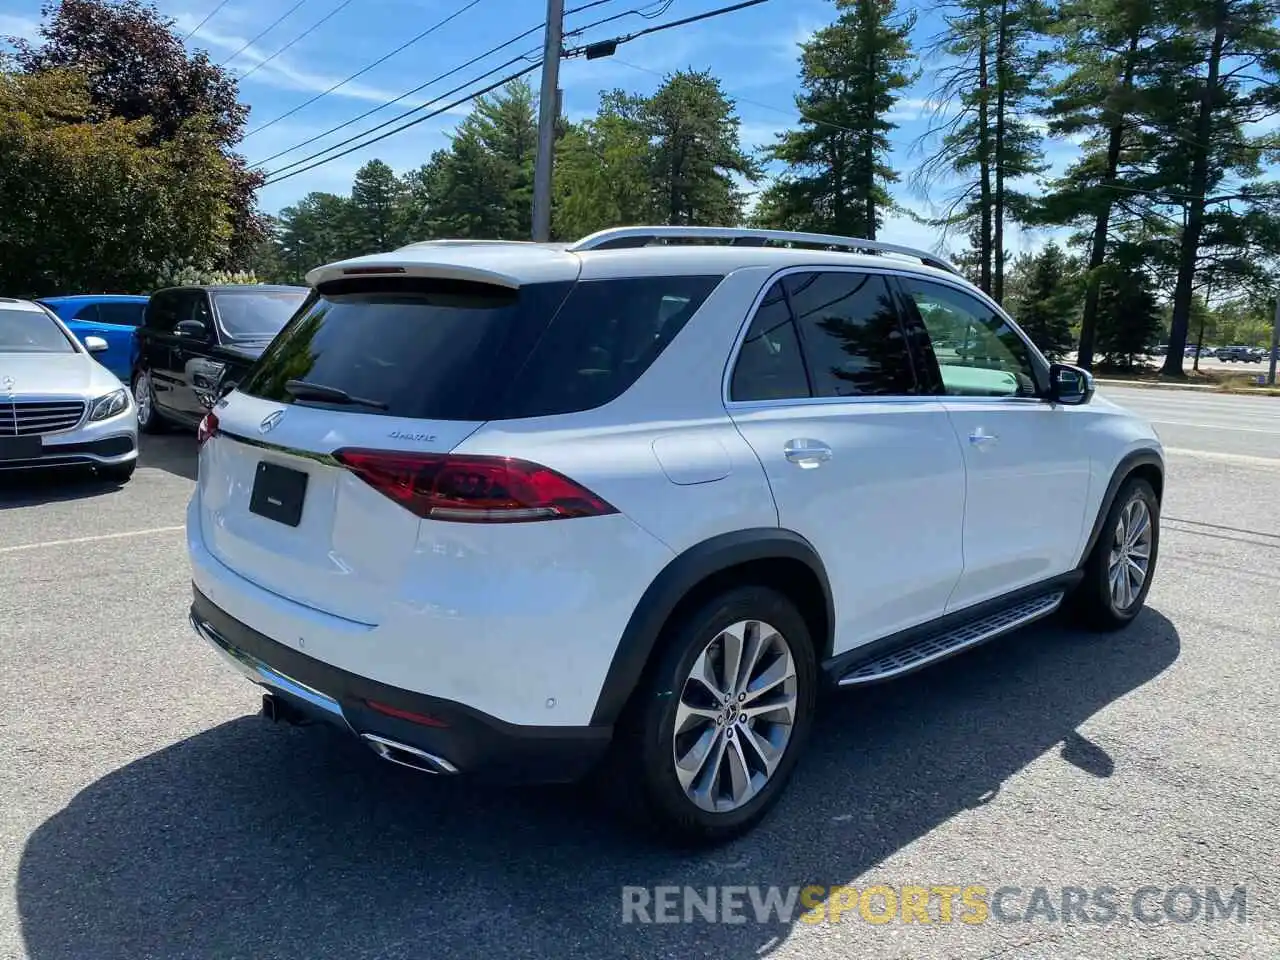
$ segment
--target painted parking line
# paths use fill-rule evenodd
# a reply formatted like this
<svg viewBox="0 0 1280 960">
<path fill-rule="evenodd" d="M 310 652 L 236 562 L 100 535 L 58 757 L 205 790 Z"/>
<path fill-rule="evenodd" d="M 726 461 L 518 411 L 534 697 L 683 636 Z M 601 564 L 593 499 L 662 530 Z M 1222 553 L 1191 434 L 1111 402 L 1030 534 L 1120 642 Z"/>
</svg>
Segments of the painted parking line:
<svg viewBox="0 0 1280 960">
<path fill-rule="evenodd" d="M 4 547 L 0 547 L 0 554 L 4 554 L 48 548 L 122 539 L 183 531 L 185 527 L 181 525 L 159 527 L 66 539 L 42 541 Z"/>
</svg>

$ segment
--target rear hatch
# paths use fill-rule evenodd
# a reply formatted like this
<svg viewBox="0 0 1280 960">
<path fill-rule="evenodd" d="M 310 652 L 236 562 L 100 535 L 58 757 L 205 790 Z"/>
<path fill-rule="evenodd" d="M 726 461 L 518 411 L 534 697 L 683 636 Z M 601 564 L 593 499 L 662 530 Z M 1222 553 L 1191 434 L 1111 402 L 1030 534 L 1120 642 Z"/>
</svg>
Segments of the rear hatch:
<svg viewBox="0 0 1280 960">
<path fill-rule="evenodd" d="M 203 427 L 199 483 L 202 533 L 206 548 L 231 570 L 269 591 L 327 613 L 365 624 L 380 623 L 418 540 L 421 518 L 406 507 L 394 457 L 419 458 L 448 453 L 492 416 L 494 399 L 503 393 L 572 286 L 572 281 L 543 282 L 518 288 L 452 279 L 360 277 L 323 284 L 270 346 L 236 390 L 213 410 Z M 377 451 L 381 473 L 373 484 L 358 460 L 340 451 Z"/>
</svg>

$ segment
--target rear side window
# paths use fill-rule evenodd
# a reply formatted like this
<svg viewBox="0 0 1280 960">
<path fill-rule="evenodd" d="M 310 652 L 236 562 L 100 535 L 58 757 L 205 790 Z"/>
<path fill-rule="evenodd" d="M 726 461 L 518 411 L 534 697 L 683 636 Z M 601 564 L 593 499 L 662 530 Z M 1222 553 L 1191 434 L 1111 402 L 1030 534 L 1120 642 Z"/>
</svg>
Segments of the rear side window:
<svg viewBox="0 0 1280 960">
<path fill-rule="evenodd" d="M 143 316 L 145 304 L 134 303 L 104 302 L 97 305 L 97 317 L 100 322 L 114 325 L 135 327 L 141 324 Z"/>
<path fill-rule="evenodd" d="M 811 393 L 797 334 L 780 280 L 768 290 L 752 320 L 739 352 L 730 387 L 730 399 L 736 401 L 753 401 L 808 398 Z"/>
<path fill-rule="evenodd" d="M 578 282 L 507 391 L 501 417 L 505 419 L 570 413 L 599 407 L 619 397 L 647 370 L 722 280 L 722 276 L 658 276 L 650 277 L 594 280 Z"/>
<path fill-rule="evenodd" d="M 886 278 L 877 274 L 840 271 L 789 275 L 784 282 L 798 329 L 815 397 L 832 397 L 879 395 L 911 395 L 917 393 L 910 353 Z"/>
<path fill-rule="evenodd" d="M 97 305 L 93 304 L 88 304 L 77 311 L 73 319 L 79 321 L 94 322 L 98 322 L 100 318 Z"/>
<path fill-rule="evenodd" d="M 167 291 L 155 294 L 150 300 L 146 312 L 145 325 L 147 329 L 160 333 L 172 332 L 179 320 L 179 310 L 182 299 L 181 291 Z"/>
</svg>

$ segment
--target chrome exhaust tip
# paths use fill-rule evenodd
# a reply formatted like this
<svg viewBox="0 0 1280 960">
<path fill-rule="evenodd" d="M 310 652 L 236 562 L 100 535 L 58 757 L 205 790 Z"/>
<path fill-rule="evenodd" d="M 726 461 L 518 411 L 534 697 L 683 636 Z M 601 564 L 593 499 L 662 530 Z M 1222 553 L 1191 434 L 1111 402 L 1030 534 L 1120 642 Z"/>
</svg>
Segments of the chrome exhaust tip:
<svg viewBox="0 0 1280 960">
<path fill-rule="evenodd" d="M 372 750 L 385 760 L 423 772 L 434 774 L 456 774 L 459 770 L 447 760 L 416 748 L 371 733 L 364 733 L 360 736 Z"/>
</svg>

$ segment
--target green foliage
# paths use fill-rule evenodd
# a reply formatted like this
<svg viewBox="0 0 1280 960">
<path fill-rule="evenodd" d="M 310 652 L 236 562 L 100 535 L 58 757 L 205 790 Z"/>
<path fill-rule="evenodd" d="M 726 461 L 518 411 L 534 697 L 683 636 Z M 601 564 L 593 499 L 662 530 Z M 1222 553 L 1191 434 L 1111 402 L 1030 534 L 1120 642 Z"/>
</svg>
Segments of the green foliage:
<svg viewBox="0 0 1280 960">
<path fill-rule="evenodd" d="M 265 223 L 255 208 L 255 194 L 262 181 L 261 173 L 249 170 L 234 149 L 241 139 L 249 108 L 240 103 L 233 74 L 210 62 L 207 52 L 188 53 L 181 36 L 173 30 L 174 21 L 141 0 L 56 0 L 45 5 L 40 44 L 17 40 L 16 63 L 20 73 L 34 77 L 50 71 L 74 70 L 83 74 L 89 105 L 76 120 L 96 124 L 115 119 L 146 125 L 132 128 L 143 147 L 159 147 L 188 140 L 197 128 L 204 143 L 215 148 L 224 168 L 216 177 L 226 226 L 216 229 L 222 246 L 214 261 L 224 269 L 242 264 L 248 252 L 265 236 Z M 206 254 L 200 249 L 174 252 L 198 259 Z"/>
<path fill-rule="evenodd" d="M 1072 325 L 1079 301 L 1079 284 L 1074 265 L 1056 243 L 1049 243 L 1037 255 L 1015 265 L 1011 281 L 1017 278 L 1020 282 L 1010 298 L 1014 306 L 1013 311 L 1019 325 L 1046 356 L 1061 359 L 1074 344 Z"/>
<path fill-rule="evenodd" d="M 575 239 L 610 226 L 641 223 L 651 219 L 654 210 L 653 186 L 649 176 L 651 146 L 644 116 L 645 100 L 616 90 L 603 95 L 596 116 L 576 125 L 568 125 L 557 146 L 556 175 L 554 182 L 553 231 L 557 237 Z"/>
<path fill-rule="evenodd" d="M 1110 268 L 1101 278 L 1099 304 L 1097 345 L 1105 364 L 1126 369 L 1133 367 L 1149 346 L 1156 343 L 1163 329 L 1163 321 L 1159 303 L 1149 275 L 1141 269 L 1125 264 Z"/>
<path fill-rule="evenodd" d="M 908 38 L 916 17 L 895 18 L 895 0 L 840 0 L 841 13 L 836 22 L 815 32 L 801 47 L 801 81 L 803 89 L 794 102 L 802 118 L 799 128 L 778 135 L 778 141 L 766 150 L 765 158 L 786 164 L 785 172 L 764 192 L 755 219 L 764 226 L 875 239 L 885 211 L 894 207 L 887 188 L 900 178 L 888 164 L 889 136 L 898 126 L 888 118 L 900 91 L 917 77 L 906 70 L 912 56 Z"/>
<path fill-rule="evenodd" d="M 0 73 L 0 288 L 9 294 L 40 296 L 88 290 L 132 291 L 150 288 L 172 260 L 181 259 L 210 269 L 224 259 L 231 231 L 228 200 L 232 173 L 202 117 L 187 121 L 165 139 L 156 141 L 149 120 L 97 119 L 86 76 L 73 70 L 51 69 L 32 74 Z"/>
</svg>

